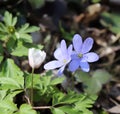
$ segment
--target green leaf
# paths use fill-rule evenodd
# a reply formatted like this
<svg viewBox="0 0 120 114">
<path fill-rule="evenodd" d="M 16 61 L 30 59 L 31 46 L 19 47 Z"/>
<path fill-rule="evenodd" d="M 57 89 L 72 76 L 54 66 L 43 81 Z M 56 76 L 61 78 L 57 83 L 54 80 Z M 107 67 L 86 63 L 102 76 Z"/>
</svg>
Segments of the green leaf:
<svg viewBox="0 0 120 114">
<path fill-rule="evenodd" d="M 110 80 L 111 76 L 107 71 L 103 70 L 96 70 L 93 74 L 93 76 L 91 76 L 87 73 L 81 72 L 82 71 L 78 71 L 75 73 L 75 77 L 78 82 L 83 82 L 83 84 L 85 92 L 87 92 L 89 94 L 94 94 L 98 93 L 101 89 L 102 88 L 102 84 L 104 84 L 108 82 Z"/>
<path fill-rule="evenodd" d="M 19 111 L 15 114 L 36 114 L 38 113 L 34 110 L 33 110 L 31 106 L 27 104 L 23 104 L 21 105 Z"/>
<path fill-rule="evenodd" d="M 97 98 L 97 96 L 95 95 L 90 95 L 92 96 L 88 95 L 90 96 L 86 95 L 85 97 L 79 100 L 75 103 L 75 108 L 79 109 L 80 110 L 84 108 L 84 109 L 87 108 L 85 109 L 90 108 L 92 107 L 94 103 Z"/>
<path fill-rule="evenodd" d="M 92 0 L 92 3 L 97 3 L 101 1 L 102 0 Z"/>
<path fill-rule="evenodd" d="M 8 26 L 15 26 L 15 25 L 17 22 L 17 17 L 13 17 L 12 14 L 7 11 L 6 11 L 4 15 L 4 21 L 7 27 Z"/>
<path fill-rule="evenodd" d="M 75 108 L 74 106 L 75 109 L 80 111 L 81 113 L 82 114 L 93 114 L 92 111 L 91 111 L 88 109 L 92 107 L 94 103 L 97 98 L 97 96 L 95 95 L 91 95 L 93 96 L 87 96 L 80 100 L 77 100 L 79 101 L 75 103 Z"/>
<path fill-rule="evenodd" d="M 4 57 L 3 54 L 3 48 L 1 42 L 0 45 L 0 65 Z"/>
<path fill-rule="evenodd" d="M 22 26 L 22 27 L 18 29 L 19 34 L 20 33 L 24 33 L 24 32 L 29 26 L 29 24 L 27 23 L 23 25 Z"/>
<path fill-rule="evenodd" d="M 120 14 L 116 13 L 111 13 L 105 12 L 101 14 L 102 18 L 101 20 L 101 24 L 106 27 L 112 32 L 116 34 L 120 33 Z"/>
<path fill-rule="evenodd" d="M 12 21 L 12 26 L 15 26 L 17 22 L 17 17 L 14 17 Z"/>
<path fill-rule="evenodd" d="M 22 34 L 21 33 L 23 34 L 28 33 L 34 32 L 39 30 L 40 28 L 36 26 L 29 26 L 29 24 L 27 23 L 23 25 L 22 26 L 22 27 L 18 29 L 18 33 Z"/>
<path fill-rule="evenodd" d="M 52 79 L 51 80 L 50 85 L 56 85 L 62 83 L 64 81 L 65 77 L 56 77 Z"/>
<path fill-rule="evenodd" d="M 24 89 L 18 89 L 14 91 L 7 90 L 6 96 L 3 98 L 11 101 L 13 101 L 14 100 L 16 95 L 24 91 L 22 90 Z M 9 88 L 8 87 L 8 89 L 9 89 Z M 9 93 L 9 94 L 8 95 L 8 93 Z"/>
<path fill-rule="evenodd" d="M 15 48 L 17 43 L 15 38 L 14 37 L 10 37 L 7 42 L 6 45 L 6 47 L 9 53 L 11 53 L 14 49 Z"/>
<path fill-rule="evenodd" d="M 63 37 L 67 40 L 72 41 L 73 36 L 75 33 L 75 31 L 67 32 L 65 31 L 61 24 L 62 23 L 59 24 L 60 30 L 61 32 Z"/>
<path fill-rule="evenodd" d="M 0 65 L 4 57 L 0 55 Z"/>
<path fill-rule="evenodd" d="M 23 25 L 21 25 L 23 26 L 16 31 L 18 32 L 15 32 L 15 34 L 18 40 L 19 39 L 20 39 L 24 41 L 25 42 L 33 43 L 32 42 L 32 36 L 28 33 L 34 32 L 39 30 L 40 28 L 36 26 L 29 26 L 29 24 L 27 23 Z"/>
<path fill-rule="evenodd" d="M 53 114 L 65 114 L 61 109 L 57 108 L 52 108 L 51 111 Z"/>
<path fill-rule="evenodd" d="M 86 87 L 85 88 L 85 92 L 87 92 L 89 94 L 95 94 L 99 92 L 101 90 L 102 86 L 102 85 L 98 79 L 94 78 L 91 77 L 90 80 L 88 80 L 84 83 Z"/>
<path fill-rule="evenodd" d="M 4 90 L 5 88 L 5 90 L 8 89 L 22 89 L 21 86 L 23 87 L 23 79 L 21 80 L 16 80 L 9 77 L 0 77 L 0 84 L 2 84 L 0 87 L 0 88 Z M 19 79 L 19 78 L 18 77 L 18 79 Z M 21 78 L 20 77 L 20 79 L 21 79 Z M 22 83 L 21 84 L 21 82 L 22 82 Z"/>
<path fill-rule="evenodd" d="M 38 8 L 42 7 L 45 3 L 45 0 L 28 0 L 33 8 Z"/>
<path fill-rule="evenodd" d="M 83 82 L 83 83 L 87 81 L 88 80 L 90 80 L 90 75 L 86 72 L 82 72 L 84 71 L 77 70 L 74 75 L 77 81 L 79 82 Z"/>
<path fill-rule="evenodd" d="M 44 47 L 41 45 L 37 45 L 29 43 L 24 43 L 21 41 L 19 41 L 16 47 L 12 52 L 11 54 L 15 56 L 21 57 L 24 56 L 28 56 L 28 52 L 29 48 L 33 47 L 37 49 L 41 49 L 40 50 Z"/>
<path fill-rule="evenodd" d="M 60 93 L 54 94 L 53 99 L 54 100 L 52 104 L 54 104 L 53 107 L 57 107 L 57 109 L 56 114 L 57 112 L 58 111 L 62 111 L 66 114 L 92 114 L 92 112 L 88 109 L 92 107 L 94 103 L 97 98 L 97 96 L 95 95 L 88 96 L 83 94 L 78 94 L 74 92 L 70 92 L 69 94 L 69 91 L 67 95 L 66 95 L 62 93 Z"/>
<path fill-rule="evenodd" d="M 8 59 L 2 64 L 2 68 L 0 72 L 0 76 L 9 77 L 16 77 L 19 76 L 17 77 L 21 76 L 22 78 L 23 74 L 23 73 L 20 69 L 14 62 L 12 59 Z"/>
<path fill-rule="evenodd" d="M 0 44 L 0 55 L 4 54 L 3 53 L 3 48 L 1 42 Z"/>
<path fill-rule="evenodd" d="M 79 110 L 74 108 L 75 107 L 68 105 L 70 106 L 63 106 L 58 108 L 61 110 L 66 114 L 66 113 L 69 114 L 81 114 Z"/>
<path fill-rule="evenodd" d="M 57 93 L 53 95 L 53 99 L 52 103 L 53 105 L 64 104 L 68 104 L 66 105 L 71 104 L 76 102 L 80 99 L 83 99 L 85 96 L 81 94 L 82 95 L 77 94 L 74 92 L 69 92 L 68 94 L 58 93 Z"/>
<path fill-rule="evenodd" d="M 28 56 L 28 48 L 23 45 L 22 42 L 19 41 L 16 48 L 14 50 L 11 54 L 15 56 L 20 56 L 18 57 L 24 56 Z"/>
<path fill-rule="evenodd" d="M 23 33 L 25 34 L 21 33 L 20 35 L 20 39 L 24 41 L 25 42 L 32 43 L 32 36 L 28 34 Z"/>
<path fill-rule="evenodd" d="M 7 32 L 7 30 L 6 26 L 2 23 L 0 23 L 0 32 L 4 32 L 2 33 Z"/>
<path fill-rule="evenodd" d="M 0 101 L 3 100 L 4 97 L 6 96 L 7 90 L 0 90 Z"/>
<path fill-rule="evenodd" d="M 6 99 L 1 101 L 0 102 L 0 113 L 3 112 L 5 113 L 3 114 L 13 114 L 13 112 L 17 111 L 17 107 L 16 104 L 15 104 L 10 100 Z"/>
<path fill-rule="evenodd" d="M 107 83 L 109 80 L 110 82 L 111 76 L 107 71 L 100 69 L 101 70 L 96 70 L 93 74 L 93 78 L 96 78 L 97 81 L 98 79 L 100 83 L 103 84 Z"/>
<path fill-rule="evenodd" d="M 34 32 L 40 30 L 40 28 L 36 26 L 31 26 L 28 28 L 23 32 L 28 33 Z"/>
<path fill-rule="evenodd" d="M 31 88 L 31 83 L 32 77 L 30 73 L 26 72 L 25 75 L 25 80 L 26 88 Z M 40 75 L 38 74 L 33 74 L 33 83 L 34 85 L 32 86 L 36 87 L 34 86 L 40 84 Z"/>
<path fill-rule="evenodd" d="M 86 84 L 87 88 L 85 88 L 85 91 L 90 94 L 94 94 L 98 93 L 101 89 L 102 88 L 102 84 L 104 84 L 108 82 L 110 80 L 111 76 L 107 71 L 103 70 L 99 69 L 101 70 L 96 70 L 93 74 L 93 76 L 85 82 L 85 86 Z"/>
</svg>

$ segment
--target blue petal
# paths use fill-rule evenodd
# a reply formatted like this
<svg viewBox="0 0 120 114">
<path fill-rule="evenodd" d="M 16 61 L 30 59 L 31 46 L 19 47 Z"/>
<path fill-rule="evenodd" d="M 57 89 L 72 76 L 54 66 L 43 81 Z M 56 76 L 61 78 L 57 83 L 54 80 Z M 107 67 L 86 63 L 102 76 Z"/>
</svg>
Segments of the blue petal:
<svg viewBox="0 0 120 114">
<path fill-rule="evenodd" d="M 68 52 L 65 40 L 62 40 L 61 42 L 61 46 L 60 46 L 63 58 L 63 59 L 67 59 L 68 57 Z"/>
<path fill-rule="evenodd" d="M 81 52 L 82 42 L 82 38 L 79 34 L 75 34 L 73 38 L 73 45 L 76 52 L 79 53 Z"/>
<path fill-rule="evenodd" d="M 74 54 L 74 52 L 71 56 L 72 61 L 73 60 L 78 59 L 80 59 L 78 56 L 78 54 Z"/>
<path fill-rule="evenodd" d="M 59 49 L 56 49 L 54 53 L 54 57 L 59 60 L 63 60 L 64 59 L 62 53 L 61 48 L 57 48 Z"/>
<path fill-rule="evenodd" d="M 68 48 L 68 53 L 70 57 L 71 55 L 73 51 L 72 52 L 73 45 L 71 44 Z"/>
<path fill-rule="evenodd" d="M 49 70 L 58 68 L 62 66 L 64 64 L 62 62 L 55 60 L 53 61 L 51 61 L 47 63 L 44 65 L 44 69 L 45 69 Z"/>
<path fill-rule="evenodd" d="M 58 76 L 62 75 L 65 68 L 65 65 L 61 67 L 58 71 Z"/>
<path fill-rule="evenodd" d="M 89 62 L 94 62 L 98 60 L 99 58 L 99 57 L 96 53 L 92 52 L 86 54 L 85 53 L 83 58 L 87 59 L 85 60 Z"/>
<path fill-rule="evenodd" d="M 93 45 L 93 39 L 91 38 L 87 38 L 84 42 L 82 46 L 82 50 L 81 51 L 82 54 L 86 53 L 90 51 Z"/>
<path fill-rule="evenodd" d="M 69 70 L 73 72 L 77 70 L 79 67 L 79 60 L 72 60 L 69 65 Z"/>
<path fill-rule="evenodd" d="M 89 72 L 90 68 L 89 64 L 86 62 L 80 62 L 80 66 L 83 71 L 85 72 Z"/>
<path fill-rule="evenodd" d="M 65 40 L 62 40 L 61 43 L 61 49 L 66 50 L 67 48 Z"/>
</svg>

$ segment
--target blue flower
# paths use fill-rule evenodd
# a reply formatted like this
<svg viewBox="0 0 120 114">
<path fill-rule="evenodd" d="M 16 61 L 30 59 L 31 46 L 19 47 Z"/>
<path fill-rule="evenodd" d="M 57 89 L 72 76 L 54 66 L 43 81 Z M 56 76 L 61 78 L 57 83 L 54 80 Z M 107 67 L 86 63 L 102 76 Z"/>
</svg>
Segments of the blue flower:
<svg viewBox="0 0 120 114">
<path fill-rule="evenodd" d="M 69 70 L 73 72 L 77 70 L 79 68 L 85 72 L 88 72 L 90 70 L 90 66 L 89 66 L 88 62 L 94 62 L 98 60 L 99 58 L 99 57 L 96 53 L 92 52 L 89 52 L 91 49 L 93 45 L 93 39 L 89 37 L 83 42 L 82 43 L 82 39 L 80 35 L 76 34 L 75 36 L 74 34 L 73 41 L 73 46 L 75 51 L 73 51 L 71 57 L 72 59 L 69 65 Z"/>
<path fill-rule="evenodd" d="M 54 69 L 59 68 L 58 73 L 58 75 L 61 75 L 63 72 L 66 66 L 71 60 L 72 46 L 71 44 L 68 48 L 67 50 L 67 48 L 65 40 L 62 40 L 59 48 L 55 50 L 54 55 L 54 57 L 58 60 L 55 60 L 51 61 L 44 65 L 44 67 L 45 69 L 50 70 Z"/>
</svg>

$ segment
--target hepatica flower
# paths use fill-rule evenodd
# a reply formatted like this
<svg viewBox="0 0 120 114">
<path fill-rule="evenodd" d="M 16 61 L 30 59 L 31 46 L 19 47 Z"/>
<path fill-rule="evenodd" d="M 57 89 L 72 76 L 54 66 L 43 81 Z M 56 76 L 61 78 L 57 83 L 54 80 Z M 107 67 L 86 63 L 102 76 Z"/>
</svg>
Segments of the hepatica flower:
<svg viewBox="0 0 120 114">
<path fill-rule="evenodd" d="M 72 46 L 71 44 L 68 48 L 67 48 L 65 40 L 62 40 L 59 48 L 55 50 L 54 54 L 54 58 L 55 56 L 56 60 L 51 61 L 44 65 L 44 68 L 48 70 L 50 70 L 54 69 L 59 68 L 58 73 L 58 75 L 61 75 L 63 72 L 66 66 L 71 60 Z"/>
<path fill-rule="evenodd" d="M 32 48 L 30 48 L 28 54 L 29 63 L 30 65 L 33 69 L 38 68 L 39 68 L 39 67 L 43 62 L 45 60 L 46 54 L 45 52 L 38 49 Z"/>
<path fill-rule="evenodd" d="M 91 62 L 89 63 L 97 61 L 99 58 L 99 57 L 96 53 L 92 52 L 89 52 L 91 49 L 93 45 L 93 39 L 89 37 L 83 42 L 82 43 L 82 39 L 80 35 L 76 34 L 75 36 L 74 34 L 73 41 L 73 45 L 75 52 L 74 50 L 71 56 L 72 59 L 69 65 L 69 70 L 73 72 L 77 70 L 79 68 L 81 68 L 83 71 L 88 72 L 90 69 L 88 62 Z"/>
</svg>

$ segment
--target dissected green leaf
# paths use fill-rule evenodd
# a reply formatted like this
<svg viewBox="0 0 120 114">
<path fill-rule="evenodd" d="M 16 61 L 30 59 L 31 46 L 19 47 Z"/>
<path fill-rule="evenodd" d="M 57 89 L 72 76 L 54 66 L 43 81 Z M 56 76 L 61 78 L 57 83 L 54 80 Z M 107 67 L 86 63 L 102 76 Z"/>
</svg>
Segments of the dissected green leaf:
<svg viewBox="0 0 120 114">
<path fill-rule="evenodd" d="M 50 85 L 56 85 L 62 83 L 64 81 L 65 77 L 56 77 L 52 79 L 51 80 Z"/>
<path fill-rule="evenodd" d="M 23 33 L 25 34 L 21 33 L 20 35 L 20 39 L 25 42 L 32 43 L 32 36 L 28 34 Z"/>
<path fill-rule="evenodd" d="M 33 110 L 31 106 L 27 104 L 23 104 L 21 105 L 19 111 L 15 114 L 36 114 L 38 113 L 34 110 Z"/>
<path fill-rule="evenodd" d="M 10 77 L 0 77 L 0 84 L 2 84 L 0 87 L 2 89 L 6 89 L 4 90 L 9 89 L 22 89 L 23 87 L 23 78 L 18 78 L 14 79 Z M 17 79 L 17 80 L 16 81 L 16 79 Z"/>
<path fill-rule="evenodd" d="M 7 90 L 0 90 L 0 101 L 3 100 L 4 97 L 6 96 Z"/>
<path fill-rule="evenodd" d="M 29 43 L 24 43 L 21 41 L 19 41 L 16 47 L 12 52 L 11 54 L 15 56 L 21 57 L 22 56 L 28 56 L 28 52 L 29 48 L 33 47 L 37 49 L 41 49 L 40 50 L 44 47 L 41 45 L 37 45 Z"/>
<path fill-rule="evenodd" d="M 0 72 L 0 76 L 4 77 L 2 76 L 7 77 L 14 77 L 21 76 L 22 78 L 23 74 L 23 73 L 20 69 L 14 62 L 12 59 L 7 59 L 3 64 Z M 17 79 L 17 78 L 16 77 L 16 79 Z"/>
<path fill-rule="evenodd" d="M 15 38 L 14 37 L 10 37 L 9 39 L 8 37 L 8 40 L 6 44 L 6 47 L 9 53 L 11 53 L 14 49 L 16 46 L 17 42 Z"/>
<path fill-rule="evenodd" d="M 57 93 L 53 95 L 53 99 L 52 103 L 53 105 L 64 104 L 62 105 L 66 104 L 67 105 L 72 104 L 82 99 L 84 99 L 85 96 L 81 94 L 78 94 L 74 92 L 69 92 L 68 94 L 58 93 Z"/>
<path fill-rule="evenodd" d="M 6 99 L 12 101 L 14 100 L 15 96 L 24 91 L 22 90 L 24 89 L 18 89 L 14 91 L 7 90 L 6 95 L 5 97 L 4 95 L 4 99 Z M 9 89 L 9 88 L 8 87 L 8 89 Z M 8 93 L 9 93 L 9 94 L 8 95 Z"/>
<path fill-rule="evenodd" d="M 65 114 L 61 109 L 57 108 L 53 108 L 51 109 L 52 113 L 53 114 Z"/>
<path fill-rule="evenodd" d="M 93 112 L 88 109 L 92 107 L 94 103 L 97 98 L 97 96 L 95 95 L 89 96 L 81 94 L 78 94 L 74 92 L 69 92 L 68 94 L 58 93 L 54 94 L 53 99 L 53 103 L 52 101 L 53 107 L 57 107 L 57 111 L 55 112 L 60 111 L 62 111 L 66 114 L 93 114 L 91 113 Z"/>
<path fill-rule="evenodd" d="M 2 23 L 0 23 L 0 32 L 7 32 L 7 27 Z"/>
<path fill-rule="evenodd" d="M 61 110 L 66 114 L 81 114 L 80 111 L 75 109 L 74 106 L 68 106 L 70 105 L 66 106 L 62 106 L 58 108 Z"/>
<path fill-rule="evenodd" d="M 7 11 L 6 11 L 4 15 L 4 21 L 7 27 L 8 26 L 15 26 L 15 25 L 17 22 L 17 17 L 13 17 L 12 14 Z"/>
<path fill-rule="evenodd" d="M 8 99 L 2 100 L 2 101 L 0 101 L 0 112 L 1 114 L 4 112 L 4 114 L 13 114 L 13 112 L 17 111 L 17 107 L 16 104 L 14 104 L 11 100 L 8 100 Z M 1 112 L 2 112 L 2 113 Z"/>
<path fill-rule="evenodd" d="M 17 46 L 11 54 L 15 56 L 20 56 L 18 57 L 24 56 L 28 56 L 28 48 L 23 45 L 22 42 L 19 42 L 17 45 Z"/>
<path fill-rule="evenodd" d="M 36 26 L 29 26 L 29 24 L 27 23 L 23 25 L 22 26 L 22 27 L 18 29 L 16 33 L 15 34 L 18 40 L 19 39 L 20 39 L 24 41 L 25 42 L 33 43 L 32 42 L 32 36 L 28 33 L 31 33 L 39 30 L 40 28 Z"/>
<path fill-rule="evenodd" d="M 22 34 L 34 32 L 39 30 L 40 28 L 36 26 L 29 26 L 29 24 L 27 23 L 23 25 L 22 26 L 22 27 L 18 29 L 18 33 Z"/>
<path fill-rule="evenodd" d="M 26 33 L 24 32 L 29 26 L 29 24 L 27 23 L 23 25 L 22 24 L 21 28 L 18 29 L 18 32 L 21 33 Z"/>
<path fill-rule="evenodd" d="M 94 105 L 91 104 L 95 104 L 94 103 L 97 98 L 97 97 L 98 96 L 94 95 L 89 96 L 91 95 L 87 96 L 87 95 L 82 99 L 81 99 L 77 102 L 74 104 L 76 105 L 75 108 L 78 108 L 80 110 L 84 108 L 90 108 Z"/>
<path fill-rule="evenodd" d="M 31 26 L 28 28 L 23 32 L 28 33 L 34 32 L 40 30 L 40 28 L 36 26 Z"/>
</svg>

